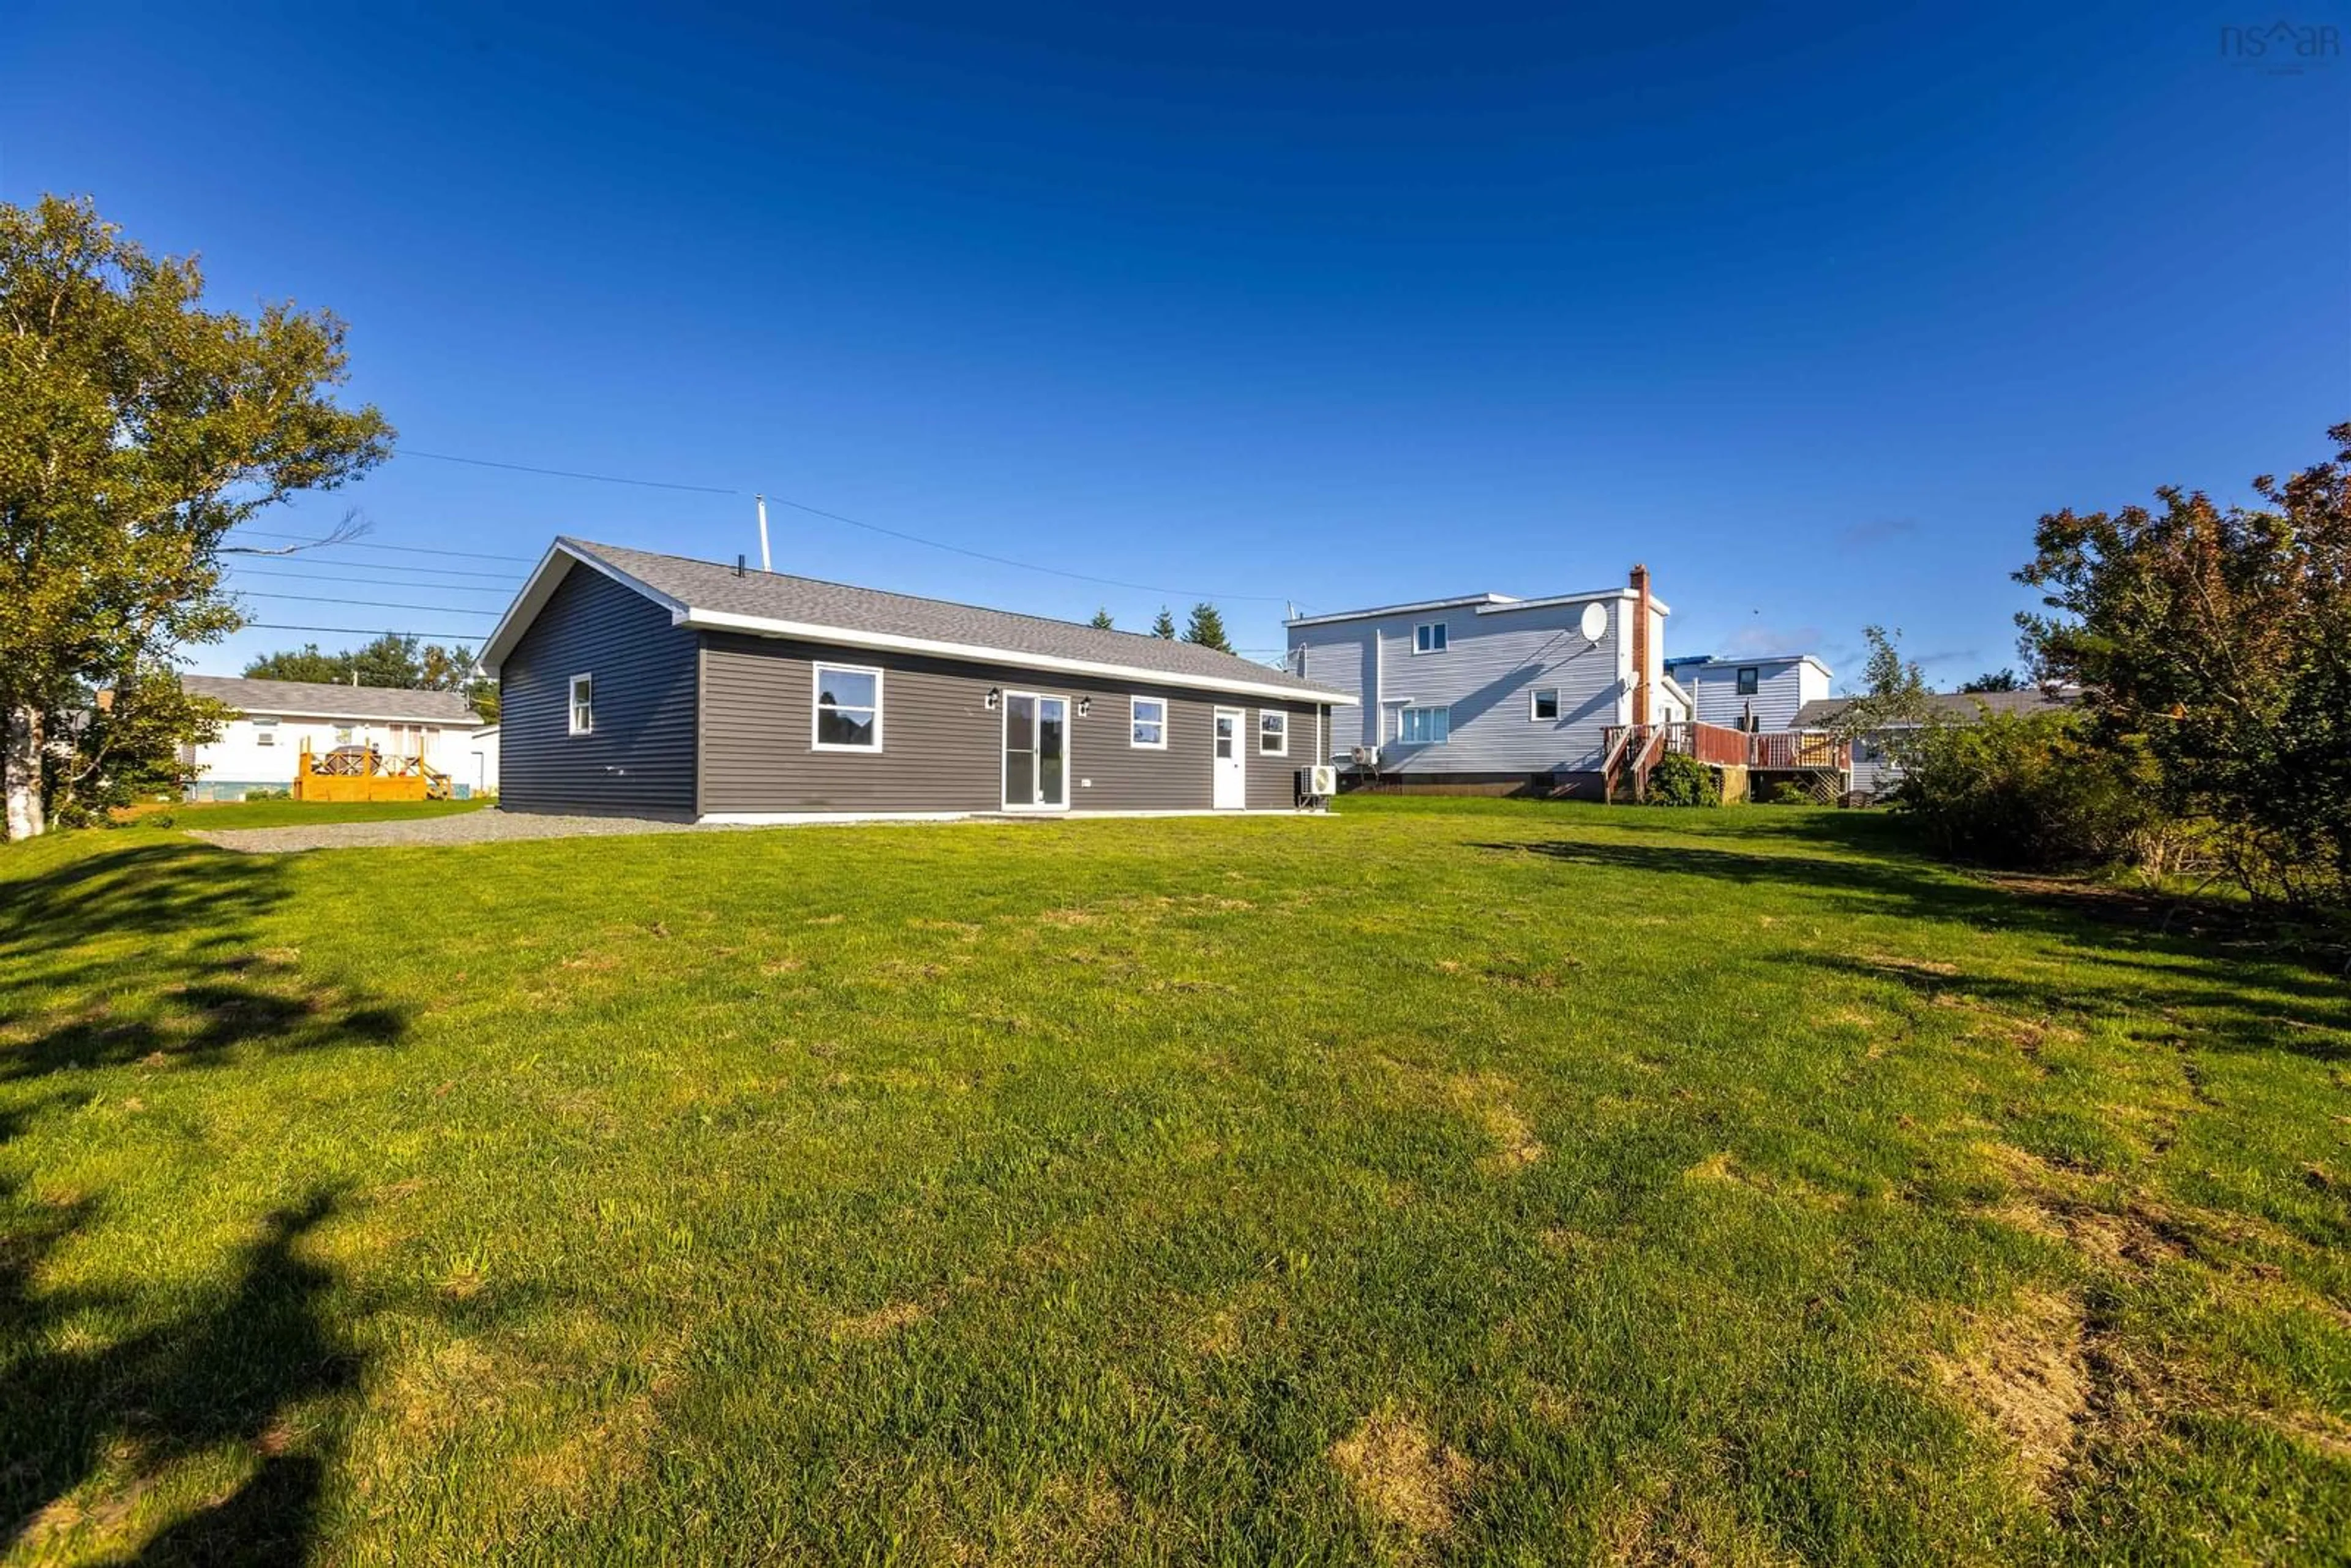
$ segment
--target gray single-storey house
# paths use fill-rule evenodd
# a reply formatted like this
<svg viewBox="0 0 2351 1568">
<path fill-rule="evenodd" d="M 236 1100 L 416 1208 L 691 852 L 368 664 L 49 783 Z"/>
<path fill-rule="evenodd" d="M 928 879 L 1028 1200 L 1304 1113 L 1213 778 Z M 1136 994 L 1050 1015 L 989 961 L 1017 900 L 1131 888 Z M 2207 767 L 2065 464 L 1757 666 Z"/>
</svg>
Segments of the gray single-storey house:
<svg viewBox="0 0 2351 1568">
<path fill-rule="evenodd" d="M 1130 814 L 1294 810 L 1297 769 L 1327 757 L 1332 708 L 1354 700 L 1271 667 L 1187 643 L 559 537 L 484 647 L 480 662 L 501 680 L 502 802 L 509 811 L 623 814 L 721 822 L 957 817 L 1012 812 Z"/>
</svg>

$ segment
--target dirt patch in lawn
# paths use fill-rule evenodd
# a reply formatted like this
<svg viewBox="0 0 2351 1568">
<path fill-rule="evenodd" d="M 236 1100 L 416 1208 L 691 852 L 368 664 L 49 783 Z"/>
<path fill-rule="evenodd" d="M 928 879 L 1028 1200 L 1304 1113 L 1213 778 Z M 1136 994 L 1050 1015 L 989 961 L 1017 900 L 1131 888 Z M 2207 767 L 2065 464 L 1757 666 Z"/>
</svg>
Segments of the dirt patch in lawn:
<svg viewBox="0 0 2351 1568">
<path fill-rule="evenodd" d="M 2021 1294 L 2007 1312 L 1970 1317 L 1961 1350 L 1932 1357 L 1936 1376 L 1970 1415 L 2002 1437 L 2021 1477 L 2034 1493 L 2046 1496 L 2061 1475 L 2090 1404 L 2092 1381 L 2087 1354 L 2087 1329 L 2082 1303 L 2070 1295 L 2032 1290 Z"/>
<path fill-rule="evenodd" d="M 1536 1138 L 1531 1124 L 1511 1101 L 1517 1087 L 1503 1075 L 1485 1072 L 1455 1076 L 1447 1084 L 1447 1096 L 1458 1109 L 1479 1122 L 1497 1147 L 1483 1164 L 1489 1169 L 1505 1175 L 1539 1162 L 1547 1152 L 1543 1144 Z"/>
<path fill-rule="evenodd" d="M 903 1301 L 888 1303 L 872 1312 L 841 1318 L 833 1324 L 833 1331 L 838 1337 L 860 1340 L 880 1340 L 928 1318 L 932 1309 L 919 1301 Z"/>
<path fill-rule="evenodd" d="M 1422 1427 L 1403 1413 L 1385 1409 L 1368 1417 L 1350 1434 L 1332 1445 L 1328 1455 L 1364 1510 L 1416 1540 L 1442 1536 L 1452 1527 L 1457 1507 L 1474 1474 L 1470 1462 L 1458 1452 L 1435 1442 Z"/>
</svg>

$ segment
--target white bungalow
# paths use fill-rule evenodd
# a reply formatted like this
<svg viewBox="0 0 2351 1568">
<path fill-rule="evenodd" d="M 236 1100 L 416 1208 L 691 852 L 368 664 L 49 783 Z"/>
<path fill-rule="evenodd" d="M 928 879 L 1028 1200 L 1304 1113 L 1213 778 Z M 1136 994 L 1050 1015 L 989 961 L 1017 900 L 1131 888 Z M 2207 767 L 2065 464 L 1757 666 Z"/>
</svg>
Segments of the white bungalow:
<svg viewBox="0 0 2351 1568">
<path fill-rule="evenodd" d="M 236 711 L 217 740 L 188 748 L 183 758 L 200 771 L 190 795 L 195 800 L 238 800 L 253 789 L 291 788 L 304 747 L 319 754 L 344 745 L 373 746 L 386 758 L 422 757 L 427 765 L 447 775 L 465 793 L 495 793 L 498 787 L 497 727 L 485 725 L 464 693 L 183 674 L 184 690 L 223 702 Z"/>
</svg>

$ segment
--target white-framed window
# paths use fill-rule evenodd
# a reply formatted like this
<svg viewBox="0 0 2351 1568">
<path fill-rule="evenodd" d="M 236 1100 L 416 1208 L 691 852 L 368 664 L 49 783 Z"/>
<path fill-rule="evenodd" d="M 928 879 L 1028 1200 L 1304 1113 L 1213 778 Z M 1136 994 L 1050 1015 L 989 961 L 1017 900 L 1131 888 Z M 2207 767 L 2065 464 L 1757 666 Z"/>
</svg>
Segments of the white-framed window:
<svg viewBox="0 0 2351 1568">
<path fill-rule="evenodd" d="M 811 745 L 817 750 L 877 752 L 883 749 L 883 673 L 879 668 L 817 664 L 812 672 L 814 697 Z"/>
<path fill-rule="evenodd" d="M 1399 738 L 1404 744 L 1423 745 L 1445 745 L 1449 737 L 1449 706 L 1406 706 L 1401 710 Z"/>
<path fill-rule="evenodd" d="M 1534 722 L 1555 722 L 1560 717 L 1560 690 L 1555 687 L 1537 687 L 1531 693 L 1530 719 Z"/>
<path fill-rule="evenodd" d="M 1259 750 L 1260 755 L 1287 756 L 1287 712 L 1276 710 L 1260 710 L 1259 723 Z"/>
<path fill-rule="evenodd" d="M 1163 698 L 1134 695 L 1130 698 L 1130 744 L 1133 748 L 1164 749 L 1167 748 L 1167 701 Z"/>
<path fill-rule="evenodd" d="M 591 735 L 594 727 L 592 675 L 589 674 L 576 674 L 570 677 L 569 685 L 569 734 L 575 737 Z"/>
<path fill-rule="evenodd" d="M 277 743 L 277 727 L 279 721 L 275 717 L 257 717 L 252 720 L 255 730 L 255 744 L 259 747 L 275 747 Z"/>
<path fill-rule="evenodd" d="M 356 728 L 351 726 L 337 726 L 334 729 L 335 741 L 338 746 L 353 745 Z"/>
<path fill-rule="evenodd" d="M 1445 652 L 1448 645 L 1448 627 L 1446 622 L 1418 623 L 1415 629 L 1415 654 L 1424 654 Z"/>
</svg>

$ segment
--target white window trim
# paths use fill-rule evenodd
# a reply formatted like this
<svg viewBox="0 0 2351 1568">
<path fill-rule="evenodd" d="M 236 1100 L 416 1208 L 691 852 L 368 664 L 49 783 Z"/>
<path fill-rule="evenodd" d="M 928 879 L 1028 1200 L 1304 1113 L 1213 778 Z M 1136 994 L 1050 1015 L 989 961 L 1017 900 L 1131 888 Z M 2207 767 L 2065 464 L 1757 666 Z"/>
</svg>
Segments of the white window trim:
<svg viewBox="0 0 2351 1568">
<path fill-rule="evenodd" d="M 812 750 L 865 755 L 882 754 L 884 747 L 884 671 L 878 667 L 862 666 L 831 661 L 816 661 L 811 664 L 811 697 L 810 746 Z M 820 737 L 821 674 L 825 669 L 872 675 L 874 685 L 872 710 L 873 742 L 869 745 L 822 742 Z M 858 711 L 859 705 L 836 705 L 836 711 Z"/>
<path fill-rule="evenodd" d="M 1528 715 L 1530 722 L 1541 723 L 1553 723 L 1559 720 L 1562 698 L 1562 689 L 1555 686 L 1531 688 L 1530 692 Z M 1546 691 L 1552 695 L 1555 710 L 1553 716 L 1547 719 L 1541 716 L 1538 711 L 1539 698 Z"/>
<path fill-rule="evenodd" d="M 1415 746 L 1441 746 L 1449 744 L 1449 705 L 1411 705 L 1400 710 L 1398 721 L 1398 744 Z M 1447 715 L 1445 726 L 1446 733 L 1444 738 L 1411 740 L 1405 733 L 1408 724 L 1408 715 L 1414 712 L 1444 712 Z"/>
<path fill-rule="evenodd" d="M 1259 713 L 1258 736 L 1258 754 L 1261 756 L 1288 757 L 1287 740 L 1289 715 L 1286 710 L 1271 710 L 1260 709 Z M 1269 748 L 1265 744 L 1266 735 L 1265 721 L 1270 718 L 1280 720 L 1280 747 Z"/>
<path fill-rule="evenodd" d="M 593 735 L 594 727 L 594 705 L 592 671 L 570 674 L 567 683 L 567 728 L 569 736 L 576 737 Z M 587 705 L 588 723 L 583 727 L 580 721 L 581 706 L 578 697 L 580 684 L 584 681 L 589 683 L 590 695 Z"/>
<path fill-rule="evenodd" d="M 1131 694 L 1130 706 L 1129 744 L 1131 749 L 1167 749 L 1171 716 L 1169 700 L 1163 697 L 1150 697 Z M 1136 710 L 1137 704 L 1147 701 L 1158 705 L 1160 739 L 1155 742 L 1141 741 L 1134 738 L 1135 725 L 1140 722 Z"/>
<path fill-rule="evenodd" d="M 1449 637 L 1448 622 L 1441 621 L 1416 623 L 1414 630 L 1414 653 L 1416 656 L 1443 653 L 1449 650 Z M 1430 640 L 1431 645 L 1425 648 L 1421 646 L 1421 635 L 1422 631 L 1432 631 L 1436 633 Z"/>
<path fill-rule="evenodd" d="M 278 719 L 272 717 L 256 718 L 252 721 L 255 737 L 255 744 L 258 747 L 277 747 Z"/>
</svg>

